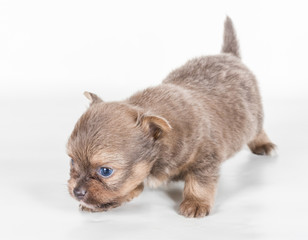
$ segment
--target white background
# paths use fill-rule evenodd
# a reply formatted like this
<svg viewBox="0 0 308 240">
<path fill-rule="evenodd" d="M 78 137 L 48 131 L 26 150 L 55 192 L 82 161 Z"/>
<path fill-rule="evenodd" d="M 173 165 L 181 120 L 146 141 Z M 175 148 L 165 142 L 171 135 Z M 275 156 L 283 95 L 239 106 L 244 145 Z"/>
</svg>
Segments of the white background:
<svg viewBox="0 0 308 240">
<path fill-rule="evenodd" d="M 43 1 L 28 1 L 0 0 L 0 203 L 0 239 L 209 239 L 308 239 L 308 155 L 306 150 L 308 146 L 308 72 L 308 15 L 305 1 L 114 1 L 67 1 L 63 0 Z M 181 200 L 182 184 L 172 184 L 168 187 L 155 190 L 146 189 L 139 197 L 122 207 L 106 213 L 89 214 L 78 212 L 78 203 L 68 195 L 66 185 L 69 169 L 69 159 L 65 153 L 65 144 L 74 124 L 89 104 L 82 94 L 86 90 L 99 94 L 106 101 L 122 100 L 138 90 L 158 84 L 173 69 L 183 64 L 192 57 L 219 53 L 222 42 L 223 24 L 226 14 L 232 18 L 239 38 L 243 61 L 253 70 L 259 81 L 265 109 L 265 127 L 270 137 L 278 146 L 278 156 L 269 158 L 254 156 L 245 148 L 222 166 L 221 174 L 216 203 L 211 215 L 203 219 L 187 219 L 177 214 L 177 208 Z"/>
</svg>

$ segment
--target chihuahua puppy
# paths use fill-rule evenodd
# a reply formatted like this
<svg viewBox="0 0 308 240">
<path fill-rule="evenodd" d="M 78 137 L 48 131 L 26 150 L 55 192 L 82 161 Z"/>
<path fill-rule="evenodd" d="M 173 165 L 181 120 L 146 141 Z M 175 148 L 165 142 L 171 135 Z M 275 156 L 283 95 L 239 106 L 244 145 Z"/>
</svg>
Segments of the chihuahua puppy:
<svg viewBox="0 0 308 240">
<path fill-rule="evenodd" d="M 161 85 L 149 88 L 135 94 L 126 100 L 117 102 L 105 102 L 93 93 L 85 92 L 85 96 L 90 100 L 90 106 L 77 122 L 67 144 L 67 152 L 71 159 L 70 178 L 68 182 L 69 194 L 79 202 L 82 210 L 97 212 L 117 207 L 139 195 L 143 190 L 146 181 L 152 188 L 173 180 L 185 180 L 183 199 L 178 212 L 186 217 L 202 217 L 208 215 L 213 205 L 221 163 L 236 153 L 247 143 L 253 153 L 261 155 L 269 155 L 275 146 L 269 139 L 263 129 L 263 113 L 261 101 L 256 79 L 252 72 L 241 62 L 238 44 L 231 19 L 227 17 L 225 23 L 223 47 L 220 55 L 202 57 L 191 60 L 181 67 L 170 73 Z"/>
</svg>

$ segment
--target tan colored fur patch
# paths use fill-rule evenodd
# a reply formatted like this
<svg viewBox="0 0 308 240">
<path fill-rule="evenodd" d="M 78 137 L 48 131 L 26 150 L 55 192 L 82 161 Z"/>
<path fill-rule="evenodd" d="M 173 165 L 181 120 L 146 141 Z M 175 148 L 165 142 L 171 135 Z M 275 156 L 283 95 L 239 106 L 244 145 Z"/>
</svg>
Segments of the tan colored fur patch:
<svg viewBox="0 0 308 240">
<path fill-rule="evenodd" d="M 195 200 L 200 201 L 211 206 L 213 205 L 216 191 L 216 181 L 210 181 L 206 184 L 200 184 L 196 178 L 196 177 L 192 175 L 188 175 L 185 179 L 184 196 L 186 198 L 197 199 Z"/>
<path fill-rule="evenodd" d="M 142 162 L 135 165 L 134 168 L 132 175 L 134 177 L 132 177 L 126 181 L 122 188 L 123 194 L 124 195 L 125 195 L 133 189 L 134 189 L 148 176 L 151 169 L 151 165 L 150 165 L 146 162 Z"/>
<path fill-rule="evenodd" d="M 214 202 L 216 190 L 216 181 L 210 181 L 206 184 L 200 184 L 197 180 L 194 175 L 188 175 L 185 180 L 184 195 L 184 199 L 180 206 L 180 213 L 187 217 L 202 217 L 209 214 Z"/>
</svg>

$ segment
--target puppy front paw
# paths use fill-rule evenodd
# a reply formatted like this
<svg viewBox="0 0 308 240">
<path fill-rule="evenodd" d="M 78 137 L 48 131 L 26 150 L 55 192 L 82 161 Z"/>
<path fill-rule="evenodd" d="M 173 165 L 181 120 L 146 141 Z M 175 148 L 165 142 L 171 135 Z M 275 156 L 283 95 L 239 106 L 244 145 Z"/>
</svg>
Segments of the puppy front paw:
<svg viewBox="0 0 308 240">
<path fill-rule="evenodd" d="M 197 200 L 187 199 L 185 199 L 181 204 L 179 210 L 179 214 L 189 218 L 198 218 L 206 216 L 210 213 L 210 206 Z"/>
<path fill-rule="evenodd" d="M 142 183 L 139 185 L 131 192 L 125 197 L 125 201 L 128 202 L 132 200 L 132 199 L 136 197 L 142 192 L 144 188 L 144 184 Z"/>
</svg>

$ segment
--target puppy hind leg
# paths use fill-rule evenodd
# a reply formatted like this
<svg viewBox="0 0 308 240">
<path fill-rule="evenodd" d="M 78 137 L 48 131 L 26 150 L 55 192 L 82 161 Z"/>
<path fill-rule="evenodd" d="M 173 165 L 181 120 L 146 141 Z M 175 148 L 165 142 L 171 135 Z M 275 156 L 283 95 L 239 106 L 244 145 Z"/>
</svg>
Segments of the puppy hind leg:
<svg viewBox="0 0 308 240">
<path fill-rule="evenodd" d="M 248 143 L 248 147 L 249 147 L 252 153 L 259 155 L 270 155 L 276 147 L 276 145 L 272 143 L 266 134 L 264 130 L 262 130 L 252 141 Z"/>
</svg>

